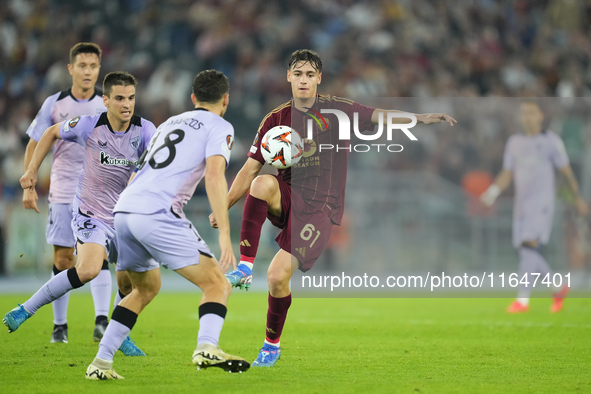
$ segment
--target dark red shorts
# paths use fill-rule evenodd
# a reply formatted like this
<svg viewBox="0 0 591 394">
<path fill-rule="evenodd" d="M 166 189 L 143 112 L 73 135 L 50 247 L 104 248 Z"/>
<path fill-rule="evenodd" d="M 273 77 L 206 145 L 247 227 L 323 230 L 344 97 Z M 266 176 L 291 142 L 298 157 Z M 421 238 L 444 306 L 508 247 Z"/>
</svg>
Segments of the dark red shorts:
<svg viewBox="0 0 591 394">
<path fill-rule="evenodd" d="M 297 193 L 292 193 L 291 187 L 287 183 L 277 176 L 275 176 L 278 182 L 281 194 L 282 212 L 282 217 L 276 217 L 268 212 L 267 216 L 271 223 L 282 230 L 276 238 L 276 241 L 281 248 L 296 257 L 301 263 L 300 270 L 305 272 L 312 268 L 314 264 L 326 247 L 332 231 L 333 224 L 328 215 L 320 211 L 307 212 L 306 205 L 302 197 Z"/>
</svg>

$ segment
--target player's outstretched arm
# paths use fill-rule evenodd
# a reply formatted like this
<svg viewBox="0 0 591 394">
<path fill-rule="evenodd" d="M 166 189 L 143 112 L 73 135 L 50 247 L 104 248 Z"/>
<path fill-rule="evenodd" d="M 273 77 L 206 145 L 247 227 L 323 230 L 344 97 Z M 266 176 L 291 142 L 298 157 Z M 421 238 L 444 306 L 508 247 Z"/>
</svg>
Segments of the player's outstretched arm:
<svg viewBox="0 0 591 394">
<path fill-rule="evenodd" d="M 226 159 L 220 155 L 209 156 L 206 161 L 205 184 L 207 194 L 213 214 L 216 218 L 219 231 L 219 241 L 221 252 L 219 263 L 223 272 L 226 272 L 231 265 L 234 270 L 236 269 L 236 259 L 232 248 L 228 215 L 228 191 L 227 182 L 225 177 Z"/>
<path fill-rule="evenodd" d="M 23 195 L 22 199 L 23 205 L 25 209 L 34 209 L 39 213 L 37 205 L 38 196 L 34 187 L 27 190 L 23 190 Z M 37 145 L 37 141 L 31 138 L 28 143 L 26 147 L 24 158 L 24 164 L 23 173 L 25 173 L 30 163 L 35 149 Z"/>
<path fill-rule="evenodd" d="M 46 130 L 36 146 L 33 153 L 24 175 L 21 177 L 20 182 L 22 189 L 29 189 L 28 193 L 35 193 L 34 188 L 37 182 L 37 172 L 43 160 L 51 149 L 56 140 L 60 138 L 59 131 L 62 123 L 59 123 L 50 127 Z M 39 212 L 36 208 L 36 201 L 33 209 Z"/>
<path fill-rule="evenodd" d="M 570 165 L 560 168 L 560 172 L 565 176 L 570 187 L 575 197 L 575 202 L 576 208 L 578 212 L 581 216 L 587 216 L 589 212 L 589 208 L 585 200 L 580 196 L 578 183 L 575 177 Z"/>
<path fill-rule="evenodd" d="M 451 126 L 458 122 L 450 116 L 444 113 L 429 113 L 427 114 L 413 114 L 417 119 L 417 123 L 423 123 L 427 125 L 435 123 L 439 123 L 446 122 Z M 376 124 L 379 123 L 379 114 L 384 112 L 383 119 L 387 119 L 387 113 L 406 113 L 408 112 L 396 110 L 375 109 L 372 114 L 371 119 L 372 123 Z M 410 119 L 406 117 L 402 117 L 398 118 L 392 118 L 392 122 L 396 124 L 403 124 L 410 123 Z"/>
<path fill-rule="evenodd" d="M 249 157 L 242 168 L 238 173 L 232 185 L 228 194 L 228 204 L 227 209 L 229 209 L 247 193 L 253 180 L 258 176 L 263 165 L 259 162 Z M 213 212 L 209 217 L 211 226 L 214 228 L 218 228 L 215 212 Z"/>
<path fill-rule="evenodd" d="M 487 206 L 492 206 L 500 194 L 508 188 L 512 181 L 513 173 L 509 170 L 503 169 L 499 174 L 493 183 L 480 197 L 481 202 Z"/>
<path fill-rule="evenodd" d="M 238 173 L 234 181 L 231 186 L 228 196 L 228 203 L 229 201 L 228 209 L 232 207 L 237 202 L 247 193 L 250 188 L 252 182 L 259 174 L 263 166 L 264 165 L 252 158 L 248 158 L 242 169 Z"/>
</svg>

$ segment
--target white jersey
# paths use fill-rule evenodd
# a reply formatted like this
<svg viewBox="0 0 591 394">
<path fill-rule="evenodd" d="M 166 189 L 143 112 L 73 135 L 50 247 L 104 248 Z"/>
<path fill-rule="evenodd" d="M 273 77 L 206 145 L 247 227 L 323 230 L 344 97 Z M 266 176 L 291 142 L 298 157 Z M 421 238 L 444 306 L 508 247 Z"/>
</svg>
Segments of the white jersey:
<svg viewBox="0 0 591 394">
<path fill-rule="evenodd" d="M 231 124 L 219 116 L 204 109 L 199 108 L 170 118 L 159 126 L 151 142 L 140 169 L 130 184 L 122 193 L 113 212 L 148 214 L 170 211 L 183 218 L 182 208 L 191 197 L 196 187 L 204 176 L 207 158 L 216 155 L 223 156 L 228 164 L 234 136 L 234 130 Z"/>
<path fill-rule="evenodd" d="M 555 196 L 555 170 L 566 167 L 569 161 L 563 142 L 557 134 L 549 130 L 532 136 L 517 134 L 510 137 L 505 148 L 503 168 L 512 172 L 515 186 L 515 199 L 513 215 L 514 235 L 513 243 L 517 246 L 524 241 L 532 241 L 537 240 L 544 244 L 548 242 L 551 229 L 554 210 Z"/>
</svg>

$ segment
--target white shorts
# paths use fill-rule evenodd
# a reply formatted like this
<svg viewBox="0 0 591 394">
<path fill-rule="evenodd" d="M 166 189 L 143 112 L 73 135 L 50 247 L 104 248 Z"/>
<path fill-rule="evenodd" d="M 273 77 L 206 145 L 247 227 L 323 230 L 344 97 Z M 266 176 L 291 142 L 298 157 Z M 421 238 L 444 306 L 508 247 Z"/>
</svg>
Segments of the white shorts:
<svg viewBox="0 0 591 394">
<path fill-rule="evenodd" d="M 115 227 L 119 248 L 119 258 L 117 266 L 117 271 L 145 272 L 159 267 L 159 263 L 173 270 L 179 269 L 199 263 L 199 258 L 201 254 L 212 257 L 213 255 L 206 244 L 201 238 L 190 221 L 185 218 L 178 218 L 170 212 L 160 212 L 152 214 L 138 214 L 117 212 L 115 216 Z"/>
<path fill-rule="evenodd" d="M 117 262 L 117 247 L 114 229 L 101 221 L 76 212 L 72 221 L 72 229 L 77 242 L 81 244 L 88 243 L 96 243 L 105 247 L 108 257 L 108 261 L 112 263 Z"/>
<path fill-rule="evenodd" d="M 518 248 L 525 242 L 538 241 L 541 245 L 546 245 L 549 241 L 551 233 L 553 221 L 553 211 L 548 212 L 542 211 L 538 213 L 531 213 L 514 218 L 513 223 L 513 243 L 514 247 Z"/>
<path fill-rule="evenodd" d="M 49 203 L 49 211 L 46 229 L 46 239 L 48 244 L 58 246 L 71 248 L 75 246 L 76 240 L 72 230 L 73 209 L 72 204 L 56 203 Z"/>
</svg>

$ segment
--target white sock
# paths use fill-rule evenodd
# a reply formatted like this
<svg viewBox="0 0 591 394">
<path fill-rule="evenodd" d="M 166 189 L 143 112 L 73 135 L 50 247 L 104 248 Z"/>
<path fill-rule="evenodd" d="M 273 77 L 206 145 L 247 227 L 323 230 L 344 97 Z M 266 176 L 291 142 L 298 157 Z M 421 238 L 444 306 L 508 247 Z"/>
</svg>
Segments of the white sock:
<svg viewBox="0 0 591 394">
<path fill-rule="evenodd" d="M 264 342 L 264 343 L 275 347 L 280 347 L 280 341 L 276 343 L 272 343 L 267 341 L 266 339 Z"/>
<path fill-rule="evenodd" d="M 54 321 L 54 325 L 60 325 L 67 324 L 67 312 L 69 300 L 69 292 L 52 302 Z M 55 277 L 55 273 L 53 271 L 51 277 Z"/>
<path fill-rule="evenodd" d="M 124 341 L 129 334 L 131 329 L 118 321 L 111 319 L 99 344 L 99 350 L 96 357 L 102 360 L 112 363 L 114 355 L 121 346 Z"/>
<path fill-rule="evenodd" d="M 516 299 L 520 304 L 524 306 L 528 306 L 529 302 L 529 298 L 525 297 L 520 297 Z"/>
<path fill-rule="evenodd" d="M 47 282 L 28 300 L 23 304 L 24 308 L 31 314 L 35 314 L 39 308 L 52 302 L 63 296 L 68 292 L 73 289 L 73 287 L 68 277 L 68 270 L 64 270 Z"/>
<path fill-rule="evenodd" d="M 225 319 L 218 315 L 213 313 L 207 313 L 200 318 L 199 321 L 200 324 L 198 334 L 197 345 L 203 344 L 207 343 L 216 346 L 218 345 L 221 332 Z"/>
<path fill-rule="evenodd" d="M 97 277 L 90 282 L 95 311 L 95 317 L 102 316 L 109 316 L 109 311 L 111 299 L 111 292 L 112 282 L 110 271 L 107 269 L 102 269 L 99 273 Z"/>
</svg>

